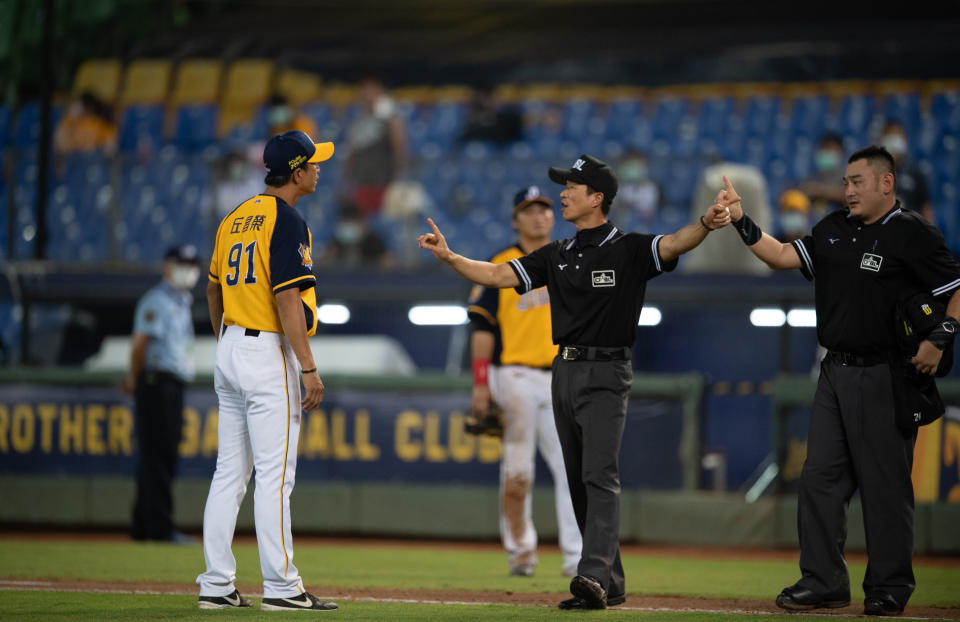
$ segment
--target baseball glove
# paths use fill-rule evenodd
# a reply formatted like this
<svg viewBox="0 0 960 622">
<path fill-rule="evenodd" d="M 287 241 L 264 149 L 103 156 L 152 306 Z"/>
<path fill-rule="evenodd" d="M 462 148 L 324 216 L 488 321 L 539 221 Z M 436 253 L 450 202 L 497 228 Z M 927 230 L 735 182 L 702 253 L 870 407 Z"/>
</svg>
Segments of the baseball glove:
<svg viewBox="0 0 960 622">
<path fill-rule="evenodd" d="M 503 437 L 503 429 L 502 412 L 500 408 L 496 403 L 491 401 L 489 410 L 486 414 L 478 417 L 474 415 L 470 415 L 465 422 L 465 430 L 468 434 L 477 435 L 484 435 L 498 437 Z"/>
</svg>

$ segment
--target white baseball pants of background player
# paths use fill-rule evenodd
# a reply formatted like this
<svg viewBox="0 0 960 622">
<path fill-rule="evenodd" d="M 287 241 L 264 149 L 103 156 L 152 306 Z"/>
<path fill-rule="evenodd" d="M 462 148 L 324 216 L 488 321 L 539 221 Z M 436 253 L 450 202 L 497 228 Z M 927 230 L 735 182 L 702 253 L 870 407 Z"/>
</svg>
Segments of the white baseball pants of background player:
<svg viewBox="0 0 960 622">
<path fill-rule="evenodd" d="M 263 581 L 263 596 L 269 598 L 291 597 L 303 592 L 302 580 L 293 562 L 293 554 L 289 498 L 294 486 L 301 415 L 301 395 L 297 362 L 289 341 L 281 334 L 261 331 L 258 336 L 248 336 L 242 327 L 228 325 L 217 346 L 214 379 L 219 405 L 217 462 L 204 512 L 203 543 L 207 571 L 197 577 L 201 595 L 222 596 L 231 594 L 235 588 L 236 564 L 231 548 L 239 508 L 254 467 L 256 471 L 254 502 L 255 524 Z"/>
<path fill-rule="evenodd" d="M 511 568 L 536 565 L 537 533 L 532 520 L 532 492 L 535 476 L 535 457 L 537 448 L 552 473 L 554 484 L 559 543 L 563 556 L 563 574 L 575 576 L 581 553 L 582 540 L 576 520 L 568 486 L 561 448 L 556 429 L 552 407 L 550 371 L 522 366 L 507 365 L 490 367 L 490 382 L 491 396 L 502 409 L 504 422 L 503 453 L 501 464 L 500 496 L 501 502 L 500 528 L 504 546 L 508 554 Z"/>
</svg>

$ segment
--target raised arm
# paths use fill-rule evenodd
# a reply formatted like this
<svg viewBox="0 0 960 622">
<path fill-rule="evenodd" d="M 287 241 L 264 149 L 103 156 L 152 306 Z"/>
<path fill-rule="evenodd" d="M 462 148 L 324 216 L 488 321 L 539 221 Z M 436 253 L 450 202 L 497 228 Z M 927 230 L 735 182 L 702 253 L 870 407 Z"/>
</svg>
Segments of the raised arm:
<svg viewBox="0 0 960 622">
<path fill-rule="evenodd" d="M 420 247 L 431 251 L 437 258 L 451 266 L 459 275 L 472 282 L 491 288 L 502 288 L 515 287 L 519 285 L 519 280 L 513 270 L 508 264 L 496 264 L 473 260 L 457 254 L 450 250 L 443 235 L 433 221 L 429 217 L 427 220 L 433 232 L 419 236 L 418 243 Z"/>
<path fill-rule="evenodd" d="M 661 259 L 665 262 L 669 262 L 699 245 L 706 237 L 709 232 L 725 226 L 730 223 L 730 215 L 725 204 L 718 203 L 710 207 L 700 221 L 686 226 L 672 234 L 666 235 L 660 239 L 658 248 Z"/>
<path fill-rule="evenodd" d="M 732 223 L 747 244 L 750 251 L 770 267 L 777 270 L 797 269 L 801 268 L 801 260 L 793 244 L 782 243 L 768 234 L 762 232 L 757 225 L 744 214 L 741 203 L 741 199 L 734 189 L 730 181 L 724 176 L 723 178 L 726 190 L 721 193 L 723 202 L 728 206 Z"/>
</svg>

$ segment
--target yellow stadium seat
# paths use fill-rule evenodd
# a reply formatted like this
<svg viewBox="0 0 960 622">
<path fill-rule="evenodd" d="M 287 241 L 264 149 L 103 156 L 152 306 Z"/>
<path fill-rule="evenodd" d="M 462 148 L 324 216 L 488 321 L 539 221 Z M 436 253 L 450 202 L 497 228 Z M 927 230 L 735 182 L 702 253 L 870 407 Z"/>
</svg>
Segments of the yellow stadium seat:
<svg viewBox="0 0 960 622">
<path fill-rule="evenodd" d="M 171 62 L 163 59 L 139 59 L 133 61 L 129 64 L 120 98 L 120 104 L 128 105 L 161 104 L 165 102 L 167 97 L 172 69 Z"/>
<path fill-rule="evenodd" d="M 224 91 L 221 100 L 223 104 L 232 103 L 250 105 L 262 103 L 271 95 L 273 82 L 274 62 L 266 59 L 240 59 L 231 64 L 227 71 Z"/>
<path fill-rule="evenodd" d="M 214 104 L 218 99 L 220 83 L 222 72 L 222 61 L 214 59 L 192 59 L 183 61 L 178 68 L 170 103 L 174 106 L 178 106 L 186 104 Z"/>
<path fill-rule="evenodd" d="M 102 100 L 108 103 L 113 103 L 117 95 L 122 66 L 118 59 L 97 59 L 84 61 L 79 67 L 74 79 L 73 91 L 75 95 L 88 90 Z"/>
<path fill-rule="evenodd" d="M 319 100 L 322 96 L 322 79 L 316 73 L 287 69 L 279 71 L 276 81 L 276 93 L 283 96 L 291 106 L 295 108 L 305 103 Z"/>
<path fill-rule="evenodd" d="M 257 105 L 244 102 L 233 102 L 225 101 L 219 106 L 218 125 L 218 136 L 222 138 L 228 135 L 231 130 L 238 125 L 248 123 L 253 119 Z"/>
</svg>

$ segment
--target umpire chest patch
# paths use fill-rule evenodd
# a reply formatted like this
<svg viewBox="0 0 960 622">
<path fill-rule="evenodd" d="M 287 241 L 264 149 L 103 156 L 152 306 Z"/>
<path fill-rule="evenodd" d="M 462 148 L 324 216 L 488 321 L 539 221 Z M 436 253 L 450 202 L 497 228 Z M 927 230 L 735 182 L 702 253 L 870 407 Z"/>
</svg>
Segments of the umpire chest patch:
<svg viewBox="0 0 960 622">
<path fill-rule="evenodd" d="M 875 254 L 865 253 L 862 258 L 860 268 L 866 270 L 877 272 L 879 272 L 883 259 L 883 257 Z"/>
<path fill-rule="evenodd" d="M 592 287 L 613 287 L 616 285 L 615 278 L 615 271 L 611 269 L 609 270 L 600 270 L 591 272 L 592 280 Z"/>
</svg>

